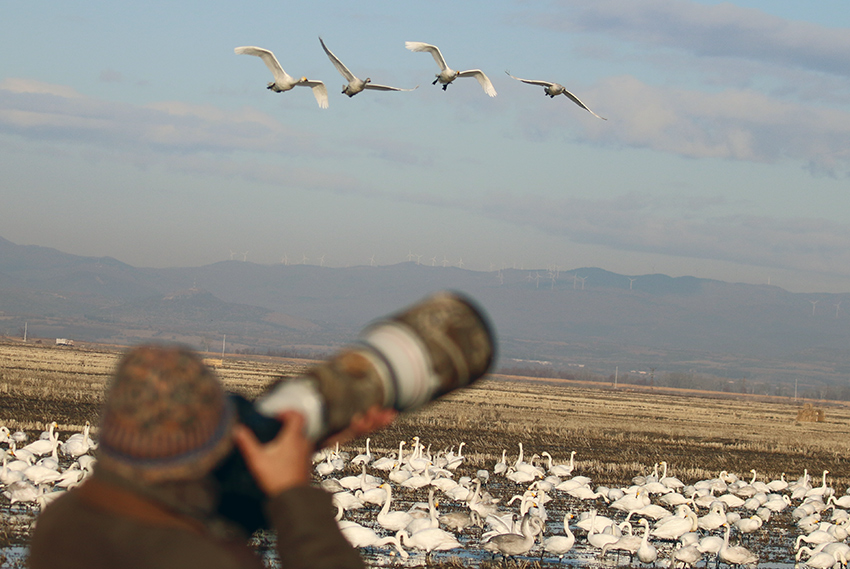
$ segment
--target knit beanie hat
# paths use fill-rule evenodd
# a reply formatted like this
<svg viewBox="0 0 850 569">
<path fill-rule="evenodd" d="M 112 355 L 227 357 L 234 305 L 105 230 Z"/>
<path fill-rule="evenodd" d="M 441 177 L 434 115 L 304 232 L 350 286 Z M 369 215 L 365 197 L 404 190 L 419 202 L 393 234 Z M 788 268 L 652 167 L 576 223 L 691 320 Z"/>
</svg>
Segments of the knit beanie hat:
<svg viewBox="0 0 850 569">
<path fill-rule="evenodd" d="M 197 479 L 209 472 L 232 448 L 231 434 L 235 419 L 235 412 L 218 379 L 196 354 L 186 348 L 178 346 L 144 345 L 129 350 L 120 362 L 107 392 L 100 425 L 99 465 L 130 479 L 148 483 Z"/>
</svg>

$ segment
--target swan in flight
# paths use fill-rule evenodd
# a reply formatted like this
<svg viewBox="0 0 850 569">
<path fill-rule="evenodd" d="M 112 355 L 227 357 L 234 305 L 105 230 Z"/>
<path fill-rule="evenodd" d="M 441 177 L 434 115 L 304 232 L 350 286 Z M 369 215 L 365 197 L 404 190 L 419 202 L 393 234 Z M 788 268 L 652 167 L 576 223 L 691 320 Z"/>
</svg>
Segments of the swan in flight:
<svg viewBox="0 0 850 569">
<path fill-rule="evenodd" d="M 562 85 L 546 81 L 522 79 L 514 76 L 507 71 L 506 72 L 507 75 L 519 81 L 529 84 L 543 86 L 544 88 L 544 93 L 551 98 L 562 94 L 571 100 L 580 107 L 591 113 L 593 116 L 606 121 L 607 119 L 598 115 L 586 106 L 583 102 L 570 92 Z"/>
<path fill-rule="evenodd" d="M 475 77 L 487 95 L 494 98 L 497 94 L 492 84 L 487 76 L 479 69 L 475 69 L 463 71 L 457 71 L 448 67 L 445 60 L 438 47 L 426 43 L 420 42 L 407 41 L 404 46 L 409 50 L 416 52 L 430 52 L 436 62 L 439 66 L 441 70 L 432 84 L 441 83 L 444 91 L 447 89 L 447 86 L 459 77 Z"/>
<path fill-rule="evenodd" d="M 418 88 L 418 85 L 411 89 L 406 89 L 371 83 L 371 78 L 361 79 L 355 76 L 342 62 L 337 56 L 330 51 L 320 36 L 319 39 L 323 49 L 332 63 L 339 72 L 349 83 L 343 86 L 342 93 L 351 97 L 367 89 L 385 91 L 412 91 Z"/>
<path fill-rule="evenodd" d="M 326 87 L 322 81 L 314 80 L 309 80 L 305 77 L 297 79 L 287 74 L 271 51 L 262 48 L 251 46 L 243 46 L 234 48 L 235 54 L 244 54 L 260 57 L 272 73 L 274 77 L 274 81 L 269 83 L 267 88 L 278 93 L 290 90 L 296 86 L 307 86 L 312 88 L 313 93 L 320 108 L 328 108 L 328 99 Z"/>
</svg>

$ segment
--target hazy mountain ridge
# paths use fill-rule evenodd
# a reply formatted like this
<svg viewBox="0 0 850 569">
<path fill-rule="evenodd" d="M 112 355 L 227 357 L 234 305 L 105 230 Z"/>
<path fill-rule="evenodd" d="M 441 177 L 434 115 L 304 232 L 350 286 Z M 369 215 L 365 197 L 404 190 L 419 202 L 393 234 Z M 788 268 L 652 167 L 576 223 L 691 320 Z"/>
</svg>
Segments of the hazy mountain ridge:
<svg viewBox="0 0 850 569">
<path fill-rule="evenodd" d="M 334 345 L 350 341 L 367 322 L 396 311 L 439 289 L 455 289 L 471 295 L 488 313 L 498 333 L 502 357 L 585 364 L 601 370 L 619 365 L 745 373 L 740 370 L 770 370 L 757 373 L 799 373 L 798 365 L 808 366 L 808 373 L 835 380 L 850 368 L 850 359 L 844 355 L 850 339 L 850 315 L 840 309 L 848 294 L 794 294 L 777 287 L 738 284 L 698 278 L 657 275 L 626 276 L 591 267 L 558 272 L 506 269 L 489 273 L 403 262 L 392 266 L 335 268 L 312 265 L 262 265 L 238 261 L 224 261 L 205 266 L 161 269 L 136 268 L 111 258 L 80 257 L 44 247 L 22 246 L 0 239 L 0 333 L 15 335 L 26 320 L 31 336 L 66 335 L 80 340 L 127 343 L 150 337 L 186 341 L 197 345 L 217 343 L 225 333 L 232 345 L 260 349 L 284 347 Z"/>
</svg>

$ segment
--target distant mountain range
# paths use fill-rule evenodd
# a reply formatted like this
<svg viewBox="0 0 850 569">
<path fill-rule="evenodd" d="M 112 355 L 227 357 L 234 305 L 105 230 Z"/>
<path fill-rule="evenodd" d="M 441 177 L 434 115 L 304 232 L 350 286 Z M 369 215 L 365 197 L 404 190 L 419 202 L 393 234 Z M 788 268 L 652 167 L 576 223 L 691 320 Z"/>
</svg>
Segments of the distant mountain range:
<svg viewBox="0 0 850 569">
<path fill-rule="evenodd" d="M 245 348 L 259 351 L 289 349 L 328 351 L 352 339 L 371 320 L 394 312 L 439 289 L 454 289 L 471 295 L 488 313 L 499 335 L 502 366 L 544 361 L 554 366 L 579 366 L 605 374 L 635 370 L 681 371 L 776 381 L 845 382 L 850 371 L 850 294 L 793 294 L 775 286 L 735 284 L 706 279 L 659 275 L 620 275 L 593 267 L 560 271 L 507 269 L 487 272 L 403 262 L 392 266 L 333 268 L 310 265 L 263 265 L 238 261 L 224 261 L 199 267 L 156 269 L 134 267 L 114 259 L 76 256 L 45 247 L 17 245 L 0 237 L 0 334 L 17 336 L 26 323 L 30 337 L 67 337 L 80 341 L 127 344 L 150 339 L 177 340 L 216 352 L 226 335 L 228 351 Z"/>
</svg>

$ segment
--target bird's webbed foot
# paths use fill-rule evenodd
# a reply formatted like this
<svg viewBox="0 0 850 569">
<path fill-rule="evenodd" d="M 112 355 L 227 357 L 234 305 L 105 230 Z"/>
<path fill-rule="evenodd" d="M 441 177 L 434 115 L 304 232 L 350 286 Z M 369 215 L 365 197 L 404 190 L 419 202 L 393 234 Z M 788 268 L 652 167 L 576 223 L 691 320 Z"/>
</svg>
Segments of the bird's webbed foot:
<svg viewBox="0 0 850 569">
<path fill-rule="evenodd" d="M 447 83 L 442 86 L 442 90 L 446 91 L 448 86 L 448 83 Z"/>
<path fill-rule="evenodd" d="M 439 80 L 439 78 L 435 79 L 432 83 L 432 85 L 436 85 Z"/>
</svg>

